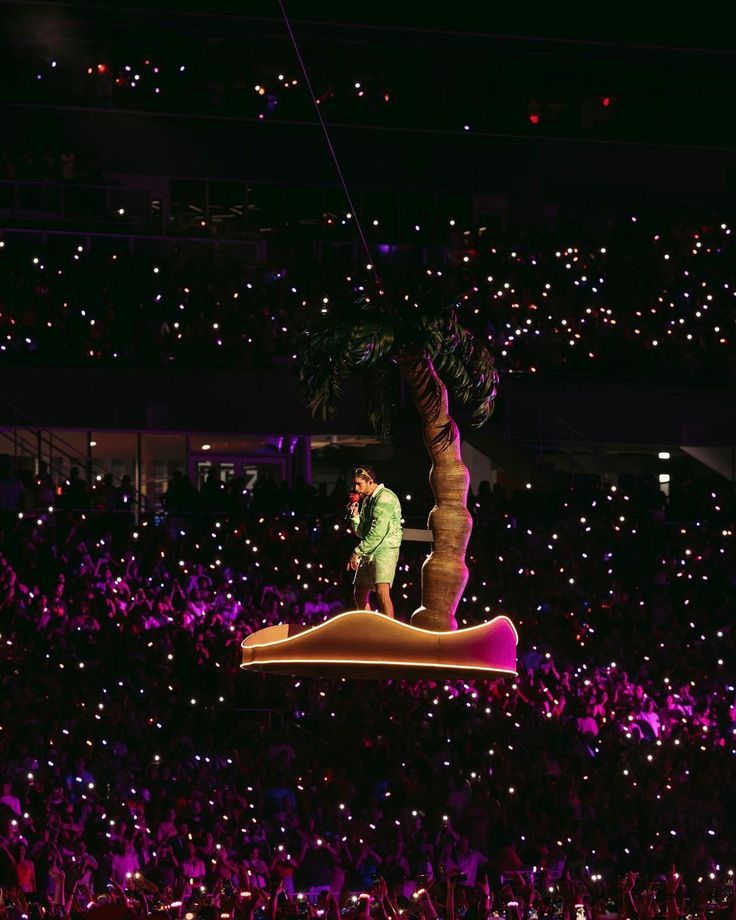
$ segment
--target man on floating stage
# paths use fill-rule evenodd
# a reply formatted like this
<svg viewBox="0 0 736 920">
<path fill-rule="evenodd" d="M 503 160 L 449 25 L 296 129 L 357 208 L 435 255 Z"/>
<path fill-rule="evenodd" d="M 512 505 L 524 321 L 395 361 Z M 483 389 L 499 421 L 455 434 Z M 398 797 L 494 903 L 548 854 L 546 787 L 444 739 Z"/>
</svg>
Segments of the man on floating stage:
<svg viewBox="0 0 736 920">
<path fill-rule="evenodd" d="M 358 467 L 354 473 L 353 490 L 360 498 L 349 506 L 350 523 L 355 534 L 361 541 L 351 555 L 347 568 L 355 572 L 354 587 L 355 606 L 357 610 L 369 610 L 369 596 L 372 589 L 376 594 L 379 612 L 394 619 L 394 611 L 390 591 L 398 562 L 403 533 L 401 521 L 401 505 L 397 495 L 381 483 L 377 483 L 375 471 L 369 467 Z"/>
</svg>

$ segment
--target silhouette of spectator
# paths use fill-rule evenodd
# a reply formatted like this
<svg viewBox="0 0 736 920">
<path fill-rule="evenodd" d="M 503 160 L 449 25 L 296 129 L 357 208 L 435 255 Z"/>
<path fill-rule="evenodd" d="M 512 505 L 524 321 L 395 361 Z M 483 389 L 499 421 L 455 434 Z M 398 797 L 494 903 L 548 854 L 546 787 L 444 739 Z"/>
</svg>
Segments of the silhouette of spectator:
<svg viewBox="0 0 736 920">
<path fill-rule="evenodd" d="M 70 470 L 69 479 L 63 484 L 60 505 L 67 510 L 74 511 L 81 510 L 85 510 L 89 508 L 89 495 L 86 481 L 81 478 L 79 467 L 73 466 Z"/>
</svg>

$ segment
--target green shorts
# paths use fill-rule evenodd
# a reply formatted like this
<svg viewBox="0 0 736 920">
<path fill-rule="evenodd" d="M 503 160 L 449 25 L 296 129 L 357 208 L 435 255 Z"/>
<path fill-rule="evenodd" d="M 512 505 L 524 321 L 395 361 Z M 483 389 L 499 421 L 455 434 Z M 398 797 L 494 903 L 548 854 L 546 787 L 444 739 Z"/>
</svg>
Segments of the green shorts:
<svg viewBox="0 0 736 920">
<path fill-rule="evenodd" d="M 392 586 L 399 558 L 399 548 L 395 549 L 387 549 L 375 554 L 371 560 L 362 559 L 359 567 L 356 572 L 354 582 L 355 586 L 371 589 L 378 583 L 387 583 Z"/>
</svg>

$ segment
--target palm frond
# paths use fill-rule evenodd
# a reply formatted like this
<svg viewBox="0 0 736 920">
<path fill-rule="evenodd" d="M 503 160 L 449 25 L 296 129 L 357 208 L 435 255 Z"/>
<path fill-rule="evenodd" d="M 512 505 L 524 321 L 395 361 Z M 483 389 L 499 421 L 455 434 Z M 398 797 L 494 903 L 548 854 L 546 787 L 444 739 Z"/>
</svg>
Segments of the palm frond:
<svg viewBox="0 0 736 920">
<path fill-rule="evenodd" d="M 440 353 L 437 357 L 435 363 L 437 369 L 446 385 L 461 403 L 467 404 L 471 397 L 474 385 L 462 356 L 453 350 Z"/>
<path fill-rule="evenodd" d="M 492 413 L 497 392 L 498 376 L 492 357 L 486 346 L 470 331 L 458 323 L 454 313 L 447 322 L 445 343 L 442 351 L 437 359 L 438 370 L 447 377 L 447 382 L 455 396 L 464 404 L 470 406 L 473 411 L 473 423 L 475 427 L 480 427 L 486 422 Z"/>
<path fill-rule="evenodd" d="M 298 377 L 301 394 L 314 414 L 320 412 L 325 420 L 334 414 L 339 399 L 343 394 L 346 381 L 351 372 L 359 368 L 371 366 L 389 354 L 393 346 L 393 332 L 387 324 L 358 317 L 336 317 L 304 332 L 298 343 L 300 362 Z"/>
<path fill-rule="evenodd" d="M 447 320 L 447 307 L 422 301 L 422 302 L 403 302 L 397 309 L 395 316 L 396 342 L 398 351 L 411 354 L 423 354 L 433 359 L 443 345 Z"/>
<path fill-rule="evenodd" d="M 393 405 L 389 397 L 389 384 L 387 367 L 385 361 L 371 367 L 367 375 L 366 384 L 368 419 L 373 431 L 385 439 L 390 438 Z"/>
<path fill-rule="evenodd" d="M 455 310 L 433 292 L 429 291 L 415 302 L 406 300 L 390 305 L 364 297 L 357 303 L 322 317 L 301 336 L 297 348 L 300 357 L 299 384 L 302 396 L 315 414 L 320 411 L 324 420 L 332 415 L 344 390 L 347 379 L 354 371 L 373 367 L 389 356 L 414 356 L 432 361 L 445 384 L 460 402 L 472 408 L 474 426 L 485 424 L 493 411 L 498 375 L 492 358 L 484 343 L 458 322 Z M 437 419 L 441 404 L 441 387 L 429 371 L 421 379 L 418 395 L 423 410 L 433 420 Z M 377 393 L 375 381 L 369 390 L 369 416 L 378 429 L 386 430 L 386 407 L 380 395 L 383 380 Z"/>
</svg>

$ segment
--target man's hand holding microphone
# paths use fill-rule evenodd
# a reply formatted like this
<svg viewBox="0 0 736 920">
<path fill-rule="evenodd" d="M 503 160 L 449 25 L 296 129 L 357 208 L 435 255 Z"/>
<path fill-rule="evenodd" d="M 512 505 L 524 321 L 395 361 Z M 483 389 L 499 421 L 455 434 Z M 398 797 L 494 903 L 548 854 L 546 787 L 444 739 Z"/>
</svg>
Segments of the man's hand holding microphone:
<svg viewBox="0 0 736 920">
<path fill-rule="evenodd" d="M 352 522 L 352 518 L 359 514 L 360 502 L 360 494 L 354 491 L 349 493 L 349 501 L 346 510 L 345 519 Z M 360 557 L 354 552 L 350 558 L 346 567 L 347 570 L 355 571 L 359 568 L 360 562 Z"/>
<path fill-rule="evenodd" d="M 360 495 L 356 492 L 349 492 L 349 501 L 346 510 L 346 519 L 349 520 L 359 513 L 360 501 Z"/>
</svg>

